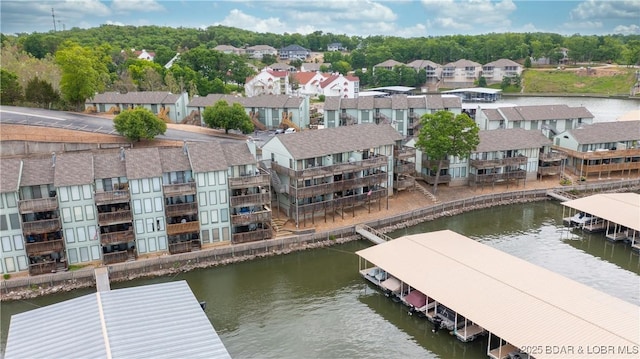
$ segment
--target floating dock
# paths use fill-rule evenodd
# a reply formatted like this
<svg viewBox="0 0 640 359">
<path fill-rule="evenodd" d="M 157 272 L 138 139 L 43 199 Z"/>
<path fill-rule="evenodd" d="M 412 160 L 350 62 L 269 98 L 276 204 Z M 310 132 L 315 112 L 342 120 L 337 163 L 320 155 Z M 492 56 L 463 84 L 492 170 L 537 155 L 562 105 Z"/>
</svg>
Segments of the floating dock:
<svg viewBox="0 0 640 359">
<path fill-rule="evenodd" d="M 525 357 L 530 355 L 536 358 L 619 358 L 631 355 L 624 351 L 640 349 L 640 307 L 609 295 L 451 231 L 445 230 L 402 237 L 356 252 L 360 259 L 360 272 L 367 280 L 379 285 L 392 277 L 400 283 L 393 294 L 408 302 L 414 301 L 409 297 L 414 290 L 425 296 L 414 295 L 422 313 L 427 317 L 431 316 L 463 341 L 486 331 L 488 335 L 487 355 L 492 358 Z M 596 345 L 614 349 L 608 351 L 586 352 Z"/>
</svg>

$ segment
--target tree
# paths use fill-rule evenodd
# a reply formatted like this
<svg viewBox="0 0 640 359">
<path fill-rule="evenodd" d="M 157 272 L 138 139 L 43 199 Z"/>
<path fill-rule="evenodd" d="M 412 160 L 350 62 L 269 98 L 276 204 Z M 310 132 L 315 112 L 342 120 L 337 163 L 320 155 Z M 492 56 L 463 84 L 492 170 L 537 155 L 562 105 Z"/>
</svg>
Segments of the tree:
<svg viewBox="0 0 640 359">
<path fill-rule="evenodd" d="M 243 107 L 239 103 L 235 103 L 231 106 L 224 100 L 219 100 L 212 106 L 206 107 L 203 113 L 203 120 L 210 128 L 223 128 L 227 134 L 230 129 L 236 129 L 241 131 L 244 133 L 249 133 L 253 131 L 254 127 L 249 116 L 246 113 Z"/>
<path fill-rule="evenodd" d="M 276 55 L 268 54 L 263 54 L 261 62 L 267 66 L 277 62 L 277 57 Z"/>
<path fill-rule="evenodd" d="M 486 87 L 487 85 L 487 81 L 485 77 L 484 76 L 480 76 L 477 83 L 479 87 Z"/>
<path fill-rule="evenodd" d="M 167 128 L 167 124 L 149 110 L 141 107 L 139 107 L 134 109 L 126 110 L 122 112 L 113 119 L 114 127 L 117 132 L 129 140 L 133 142 L 139 141 L 143 139 L 151 140 L 157 136 L 165 133 Z"/>
<path fill-rule="evenodd" d="M 39 79 L 38 77 L 35 77 L 29 81 L 25 90 L 25 97 L 27 101 L 34 103 L 45 108 L 50 107 L 51 104 L 59 100 L 59 95 L 53 88 L 51 84 L 44 80 Z"/>
<path fill-rule="evenodd" d="M 60 85 L 64 98 L 78 109 L 83 105 L 87 98 L 91 97 L 97 92 L 101 92 L 105 86 L 105 79 L 108 75 L 108 70 L 104 58 L 94 51 L 71 42 L 67 42 L 55 55 L 55 60 L 62 70 L 62 76 Z"/>
<path fill-rule="evenodd" d="M 527 69 L 532 67 L 531 57 L 527 56 L 524 63 L 524 67 L 527 68 Z"/>
<path fill-rule="evenodd" d="M 423 115 L 420 122 L 421 126 L 418 135 L 418 140 L 415 146 L 422 151 L 428 158 L 439 162 L 435 169 L 436 175 L 433 192 L 436 194 L 439 177 L 443 162 L 449 157 L 467 158 L 476 148 L 479 143 L 479 129 L 476 123 L 465 113 L 455 115 L 451 112 L 442 110 L 432 114 L 427 114 Z"/>
<path fill-rule="evenodd" d="M 17 103 L 23 96 L 21 87 L 17 79 L 16 75 L 2 68 L 0 71 L 0 104 L 5 105 L 13 105 Z"/>
</svg>

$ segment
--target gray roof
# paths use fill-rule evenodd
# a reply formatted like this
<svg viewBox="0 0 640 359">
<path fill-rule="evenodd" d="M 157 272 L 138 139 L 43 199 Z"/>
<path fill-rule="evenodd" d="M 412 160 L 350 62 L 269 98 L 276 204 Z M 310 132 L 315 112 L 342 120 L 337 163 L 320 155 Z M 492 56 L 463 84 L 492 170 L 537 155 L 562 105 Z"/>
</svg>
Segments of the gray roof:
<svg viewBox="0 0 640 359">
<path fill-rule="evenodd" d="M 137 179 L 158 177 L 162 177 L 162 170 L 160 164 L 160 158 L 158 148 L 153 147 L 149 148 L 128 149 L 125 153 L 126 160 L 125 161 L 126 171 L 128 179 Z"/>
<path fill-rule="evenodd" d="M 115 358 L 230 358 L 229 354 L 186 281 L 179 281 L 119 289 L 90 294 L 12 316 L 8 334 L 5 359 L 50 357 L 69 358 L 105 358 L 109 356 Z M 80 337 L 82 346 L 77 344 Z"/>
<path fill-rule="evenodd" d="M 162 91 L 145 91 L 143 92 L 130 92 L 123 94 L 116 92 L 108 92 L 97 94 L 91 99 L 87 99 L 85 103 L 92 104 L 96 103 L 113 104 L 130 104 L 134 105 L 139 104 L 175 104 L 180 97 L 180 95 Z"/>
<path fill-rule="evenodd" d="M 20 186 L 30 186 L 48 184 L 54 184 L 54 168 L 52 165 L 52 156 L 44 158 L 25 158 L 23 161 L 23 169 L 20 181 Z"/>
<path fill-rule="evenodd" d="M 503 118 L 500 113 L 497 109 L 483 109 L 481 110 L 488 119 L 490 121 L 499 121 L 503 119 Z"/>
<path fill-rule="evenodd" d="M 395 60 L 391 59 L 390 59 L 375 65 L 372 67 L 392 67 L 397 66 L 404 65 L 404 64 Z"/>
<path fill-rule="evenodd" d="M 341 96 L 327 96 L 325 99 L 324 108 L 325 112 L 327 110 L 336 110 L 340 109 Z"/>
<path fill-rule="evenodd" d="M 392 145 L 403 138 L 391 125 L 361 124 L 359 125 L 347 126 L 317 130 L 304 131 L 296 133 L 276 136 L 271 139 L 268 143 L 272 141 L 280 141 L 295 160 L 318 157 L 331 154 L 351 152 L 353 151 L 373 148 L 385 145 Z"/>
<path fill-rule="evenodd" d="M 277 50 L 271 46 L 267 45 L 255 45 L 253 46 L 247 47 L 246 50 L 253 51 L 263 51 L 268 50 L 272 51 Z"/>
<path fill-rule="evenodd" d="M 407 104 L 408 108 L 421 109 L 426 109 L 427 107 L 426 96 L 411 96 L 407 98 Z"/>
<path fill-rule="evenodd" d="M 192 170 L 195 173 L 201 173 L 214 171 L 227 170 L 228 166 L 221 144 L 217 142 L 190 142 L 187 143 L 189 158 L 191 162 Z"/>
<path fill-rule="evenodd" d="M 546 137 L 538 130 L 528 130 L 517 128 L 512 129 L 480 130 L 479 135 L 480 140 L 479 144 L 474 152 L 476 153 L 511 150 L 517 150 L 533 148 L 539 148 L 544 146 L 548 146 L 552 144 L 551 140 Z"/>
<path fill-rule="evenodd" d="M 384 109 L 407 109 L 411 108 L 418 109 L 429 109 L 460 108 L 463 106 L 460 98 L 456 96 L 444 96 L 437 94 L 433 95 L 411 96 L 404 94 L 396 94 L 389 97 L 383 97 L 363 96 L 356 98 L 341 98 L 338 96 L 326 96 L 324 110 L 355 109 L 361 110 Z"/>
<path fill-rule="evenodd" d="M 230 104 L 239 103 L 246 108 L 258 107 L 271 108 L 299 108 L 304 100 L 303 97 L 284 95 L 268 95 L 266 94 L 247 98 L 239 96 L 216 94 L 210 94 L 205 97 L 195 97 L 189 102 L 188 107 L 204 107 L 213 106 L 218 100 L 223 100 Z"/>
<path fill-rule="evenodd" d="M 498 112 L 503 114 L 504 118 L 510 121 L 527 121 L 550 120 L 575 119 L 580 118 L 594 118 L 593 114 L 587 109 L 584 107 L 572 107 L 562 104 L 556 105 L 538 105 L 526 106 L 504 107 L 497 108 Z"/>
<path fill-rule="evenodd" d="M 413 68 L 420 69 L 426 68 L 429 66 L 435 69 L 438 68 L 442 67 L 441 65 L 436 63 L 429 60 L 415 60 L 411 62 L 406 65 Z"/>
<path fill-rule="evenodd" d="M 499 68 L 503 68 L 509 66 L 520 67 L 522 66 L 518 63 L 514 61 L 507 59 L 500 59 L 486 64 L 483 66 L 491 66 Z"/>
<path fill-rule="evenodd" d="M 226 143 L 222 146 L 225 158 L 228 166 L 244 165 L 257 163 L 255 158 L 250 151 L 248 146 L 246 142 L 230 142 Z"/>
<path fill-rule="evenodd" d="M 16 192 L 19 188 L 22 163 L 21 159 L 2 159 L 0 162 L 0 193 Z"/>
<path fill-rule="evenodd" d="M 456 68 L 475 67 L 482 67 L 482 65 L 481 64 L 470 60 L 465 59 L 461 59 L 454 62 L 451 62 L 443 66 L 446 68 Z"/>
<path fill-rule="evenodd" d="M 281 52 L 284 51 L 306 52 L 309 52 L 309 50 L 301 46 L 296 44 L 291 44 L 293 45 L 289 45 L 280 49 Z"/>
<path fill-rule="evenodd" d="M 94 153 L 94 175 L 96 179 L 126 177 L 126 173 L 125 160 L 121 160 L 121 153 L 119 149 L 118 151 L 102 151 Z"/>
<path fill-rule="evenodd" d="M 185 152 L 184 147 L 180 148 L 174 147 L 169 147 L 165 148 L 159 148 L 160 162 L 161 168 L 163 173 L 170 172 L 186 171 L 191 170 L 190 162 L 188 156 Z"/>
<path fill-rule="evenodd" d="M 640 142 L 640 121 L 618 121 L 614 122 L 605 122 L 586 125 L 579 128 L 567 131 L 578 141 L 579 144 L 590 144 L 605 143 L 623 141 L 631 141 L 635 140 Z"/>
<path fill-rule="evenodd" d="M 67 152 L 57 156 L 54 175 L 54 187 L 60 187 L 78 185 L 92 184 L 94 182 L 93 163 L 93 155 L 89 152 L 81 152 L 77 153 Z"/>
</svg>

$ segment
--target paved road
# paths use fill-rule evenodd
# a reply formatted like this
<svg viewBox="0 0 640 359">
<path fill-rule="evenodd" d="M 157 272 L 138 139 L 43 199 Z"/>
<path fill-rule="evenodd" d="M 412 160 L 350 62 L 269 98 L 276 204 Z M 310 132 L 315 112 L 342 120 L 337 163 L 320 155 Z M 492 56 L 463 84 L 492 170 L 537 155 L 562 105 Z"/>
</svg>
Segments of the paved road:
<svg viewBox="0 0 640 359">
<path fill-rule="evenodd" d="M 104 134 L 117 134 L 114 129 L 112 121 L 108 119 L 77 113 L 47 110 L 43 109 L 8 106 L 0 106 L 0 124 L 11 124 L 50 127 L 56 128 Z M 200 133 L 185 131 L 174 129 L 167 129 L 166 134 L 155 137 L 159 139 L 176 140 L 199 141 L 235 141 L 234 139 L 222 138 Z"/>
</svg>

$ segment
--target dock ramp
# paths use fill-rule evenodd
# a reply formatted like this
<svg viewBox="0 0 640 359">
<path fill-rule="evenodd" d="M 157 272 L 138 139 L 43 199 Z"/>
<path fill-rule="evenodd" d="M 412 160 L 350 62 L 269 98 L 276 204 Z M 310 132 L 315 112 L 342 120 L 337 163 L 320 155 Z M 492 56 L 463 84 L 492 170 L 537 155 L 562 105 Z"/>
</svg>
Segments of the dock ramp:
<svg viewBox="0 0 640 359">
<path fill-rule="evenodd" d="M 380 244 L 392 240 L 392 238 L 377 230 L 373 228 L 366 225 L 356 225 L 355 229 L 358 234 L 376 244 Z"/>
</svg>

